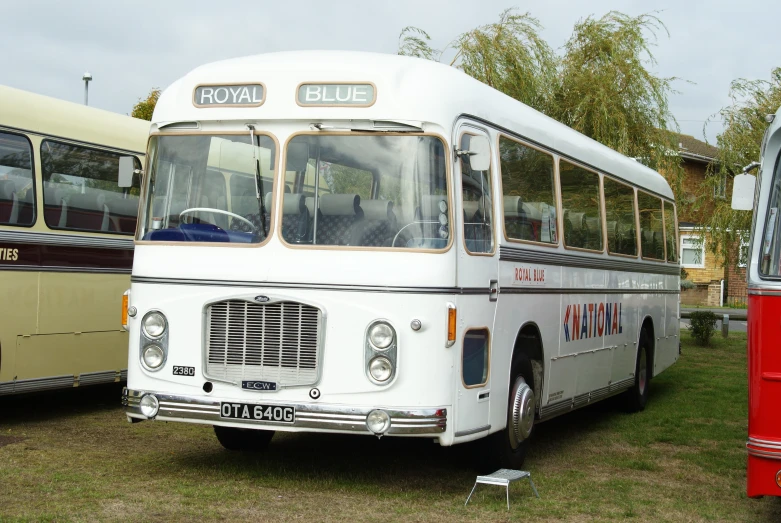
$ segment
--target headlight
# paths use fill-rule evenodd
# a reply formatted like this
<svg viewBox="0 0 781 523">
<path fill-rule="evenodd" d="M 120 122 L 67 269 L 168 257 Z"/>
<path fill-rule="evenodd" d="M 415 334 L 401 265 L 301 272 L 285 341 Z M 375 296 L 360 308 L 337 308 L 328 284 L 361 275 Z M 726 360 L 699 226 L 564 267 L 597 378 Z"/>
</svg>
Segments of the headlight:
<svg viewBox="0 0 781 523">
<path fill-rule="evenodd" d="M 142 322 L 142 327 L 145 335 L 151 338 L 158 338 L 164 334 L 167 327 L 167 322 L 165 316 L 161 313 L 153 310 L 145 315 Z"/>
<path fill-rule="evenodd" d="M 375 409 L 368 414 L 366 420 L 366 427 L 374 434 L 380 435 L 385 433 L 390 428 L 391 420 L 389 414 L 383 410 Z"/>
<path fill-rule="evenodd" d="M 165 359 L 165 354 L 162 348 L 156 345 L 149 345 L 143 349 L 143 363 L 151 370 L 156 370 L 162 365 Z"/>
<path fill-rule="evenodd" d="M 369 331 L 369 340 L 377 349 L 385 349 L 393 343 L 394 339 L 394 332 L 391 326 L 383 322 L 379 322 L 374 324 Z"/>
<path fill-rule="evenodd" d="M 391 363 L 386 357 L 376 357 L 369 363 L 369 373 L 373 379 L 379 382 L 387 381 L 391 376 L 393 372 L 393 368 Z"/>
<path fill-rule="evenodd" d="M 142 414 L 148 418 L 153 418 L 157 415 L 159 408 L 159 403 L 157 399 L 154 395 L 150 394 L 146 394 L 141 398 L 139 406 Z"/>
</svg>

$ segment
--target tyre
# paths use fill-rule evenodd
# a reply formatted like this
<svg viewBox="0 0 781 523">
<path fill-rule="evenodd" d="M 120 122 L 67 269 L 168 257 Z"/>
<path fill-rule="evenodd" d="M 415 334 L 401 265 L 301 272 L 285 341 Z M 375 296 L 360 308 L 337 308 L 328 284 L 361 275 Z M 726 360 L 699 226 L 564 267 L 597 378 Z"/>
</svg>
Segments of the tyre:
<svg viewBox="0 0 781 523">
<path fill-rule="evenodd" d="M 633 386 L 625 392 L 625 404 L 627 412 L 638 412 L 644 410 L 648 399 L 652 364 L 651 359 L 651 350 L 650 341 L 646 329 L 642 327 L 638 346 L 638 350 L 635 369 L 635 380 Z"/>
<path fill-rule="evenodd" d="M 214 425 L 214 431 L 216 436 L 221 445 L 226 449 L 232 451 L 240 451 L 259 452 L 265 450 L 276 432 L 267 430 L 246 429 L 218 426 Z"/>
<path fill-rule="evenodd" d="M 535 413 L 534 380 L 531 362 L 524 354 L 513 360 L 510 378 L 510 389 L 508 393 L 507 426 L 502 430 L 494 433 L 476 442 L 476 462 L 477 468 L 484 472 L 489 473 L 501 468 L 505 468 L 519 470 L 524 463 L 530 438 L 533 430 Z"/>
</svg>

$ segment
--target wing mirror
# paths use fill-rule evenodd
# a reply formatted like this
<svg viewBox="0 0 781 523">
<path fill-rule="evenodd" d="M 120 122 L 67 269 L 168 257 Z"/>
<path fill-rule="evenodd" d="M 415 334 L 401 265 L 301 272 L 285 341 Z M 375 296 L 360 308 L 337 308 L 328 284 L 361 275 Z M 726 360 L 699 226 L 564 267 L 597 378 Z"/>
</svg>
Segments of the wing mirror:
<svg viewBox="0 0 781 523">
<path fill-rule="evenodd" d="M 134 174 L 139 174 L 142 172 L 135 168 L 135 158 L 130 156 L 124 156 L 119 158 L 118 181 L 118 187 L 123 188 L 128 188 L 132 187 L 133 177 Z"/>
<path fill-rule="evenodd" d="M 467 153 L 470 159 L 470 166 L 473 171 L 486 171 L 490 169 L 490 147 L 489 140 L 484 136 L 471 136 L 469 142 L 469 149 Z"/>
<path fill-rule="evenodd" d="M 759 162 L 754 162 L 743 168 L 743 173 L 735 176 L 733 183 L 733 189 L 731 207 L 735 210 L 753 210 L 756 177 L 747 173 L 759 166 Z"/>
</svg>

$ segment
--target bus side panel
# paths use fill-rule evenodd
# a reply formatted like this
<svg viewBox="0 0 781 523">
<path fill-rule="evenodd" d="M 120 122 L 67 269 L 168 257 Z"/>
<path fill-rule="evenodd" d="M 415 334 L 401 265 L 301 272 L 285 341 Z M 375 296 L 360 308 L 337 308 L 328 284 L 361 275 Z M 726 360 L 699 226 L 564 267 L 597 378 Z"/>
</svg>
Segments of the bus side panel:
<svg viewBox="0 0 781 523">
<path fill-rule="evenodd" d="M 41 276 L 39 321 L 38 334 L 107 331 L 121 330 L 121 306 L 122 294 L 131 286 L 128 275 L 43 272 Z M 112 254 L 125 255 L 126 251 L 110 250 L 106 249 L 107 257 Z M 122 361 L 127 360 L 124 355 Z"/>
<path fill-rule="evenodd" d="M 509 370 L 516 337 L 524 325 L 533 324 L 539 329 L 542 339 L 543 361 L 543 376 L 542 390 L 538 391 L 541 407 L 546 404 L 551 382 L 550 371 L 551 358 L 558 354 L 558 340 L 560 317 L 560 296 L 553 294 L 514 294 L 502 292 L 498 296 L 494 337 L 491 358 L 492 387 L 490 424 L 492 432 L 506 427 L 509 389 Z M 551 280 L 555 279 L 552 275 L 559 272 L 560 268 L 549 268 L 546 273 L 551 275 Z M 512 269 L 511 264 L 502 264 L 503 270 Z M 574 383 L 574 377 L 568 381 Z"/>
<path fill-rule="evenodd" d="M 749 452 L 747 475 L 747 493 L 750 498 L 765 495 L 781 496 L 781 488 L 776 482 L 776 474 L 781 473 L 781 417 L 777 414 L 781 403 L 781 352 L 778 348 L 781 337 L 781 327 L 778 320 L 781 316 L 781 296 L 762 296 L 750 294 L 748 298 L 748 346 L 749 414 L 748 420 Z M 756 448 L 763 456 L 758 456 L 751 451 Z"/>
<path fill-rule="evenodd" d="M 22 380 L 63 376 L 77 376 L 82 374 L 98 372 L 116 372 L 126 368 L 128 337 L 124 330 L 109 332 L 97 332 L 24 336 L 17 337 L 16 352 L 16 379 Z"/>
<path fill-rule="evenodd" d="M 659 342 L 656 350 L 653 375 L 655 376 L 676 362 L 679 355 L 679 331 L 680 327 L 679 312 L 679 295 L 675 294 L 667 294 L 665 297 L 666 304 L 665 311 L 665 325 L 664 336 Z"/>
<path fill-rule="evenodd" d="M 38 273 L 25 271 L 0 271 L 0 286 L 3 290 L 2 302 L 0 302 L 0 383 L 13 381 L 15 374 L 15 364 L 16 336 L 35 333 L 38 301 Z"/>
</svg>

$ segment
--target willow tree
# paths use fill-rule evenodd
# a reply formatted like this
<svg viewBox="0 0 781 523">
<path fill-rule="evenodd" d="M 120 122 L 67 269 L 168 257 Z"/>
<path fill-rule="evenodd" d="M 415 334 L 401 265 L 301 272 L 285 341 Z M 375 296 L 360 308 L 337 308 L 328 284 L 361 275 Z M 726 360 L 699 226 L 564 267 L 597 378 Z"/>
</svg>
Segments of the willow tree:
<svg viewBox="0 0 781 523">
<path fill-rule="evenodd" d="M 760 146 L 767 126 L 766 115 L 775 113 L 781 105 L 781 67 L 773 69 L 770 80 L 757 80 L 737 79 L 732 82 L 729 93 L 731 104 L 721 109 L 715 116 L 723 122 L 724 130 L 717 136 L 718 162 L 712 165 L 702 194 L 698 201 L 712 201 L 713 189 L 741 171 L 744 166 L 760 159 Z M 745 261 L 735 255 L 741 240 L 747 244 L 752 220 L 752 211 L 736 211 L 731 209 L 731 200 L 727 199 L 715 199 L 713 208 L 707 207 L 708 213 L 702 217 L 702 234 L 708 231 L 709 241 L 705 243 L 709 250 L 720 257 L 726 265 Z"/>
<path fill-rule="evenodd" d="M 424 31 L 414 27 L 407 27 L 400 33 L 399 54 L 441 61 L 446 52 L 451 50 L 456 53 L 449 63 L 478 80 L 542 112 L 547 112 L 556 83 L 558 61 L 552 49 L 539 34 L 542 28 L 538 20 L 527 13 L 519 14 L 513 8 L 501 12 L 498 22 L 481 26 L 459 35 L 441 52 L 430 47 L 430 36 Z"/>
<path fill-rule="evenodd" d="M 131 116 L 137 118 L 149 121 L 151 121 L 156 104 L 162 91 L 158 88 L 153 88 L 148 95 L 146 99 L 140 99 L 135 105 L 131 113 Z"/>
<path fill-rule="evenodd" d="M 656 62 L 652 51 L 658 31 L 668 32 L 659 17 L 649 14 L 632 17 L 613 10 L 600 18 L 589 17 L 577 22 L 560 58 L 540 36 L 541 24 L 528 13 L 520 14 L 511 9 L 502 12 L 497 23 L 480 26 L 455 38 L 447 48 L 455 51 L 455 56 L 450 63 L 477 79 L 554 118 L 590 137 L 665 174 L 677 195 L 681 194 L 683 170 L 677 153 L 678 141 L 672 131 L 678 131 L 677 122 L 669 110 L 668 101 L 675 78 L 660 77 L 653 72 Z M 400 35 L 399 54 L 441 61 L 444 53 L 432 49 L 429 34 L 417 28 L 407 26 Z"/>
<path fill-rule="evenodd" d="M 678 139 L 671 130 L 678 131 L 677 123 L 668 106 L 668 96 L 673 93 L 672 84 L 677 78 L 657 76 L 652 70 L 657 64 L 652 52 L 659 30 L 669 34 L 662 21 L 654 15 L 646 14 L 633 17 L 612 10 L 600 18 L 589 17 L 576 23 L 571 38 L 565 43 L 560 72 L 560 80 L 550 115 L 563 123 L 627 156 L 634 158 L 665 175 L 672 186 L 676 195 L 682 195 L 683 170 L 677 153 Z"/>
</svg>

